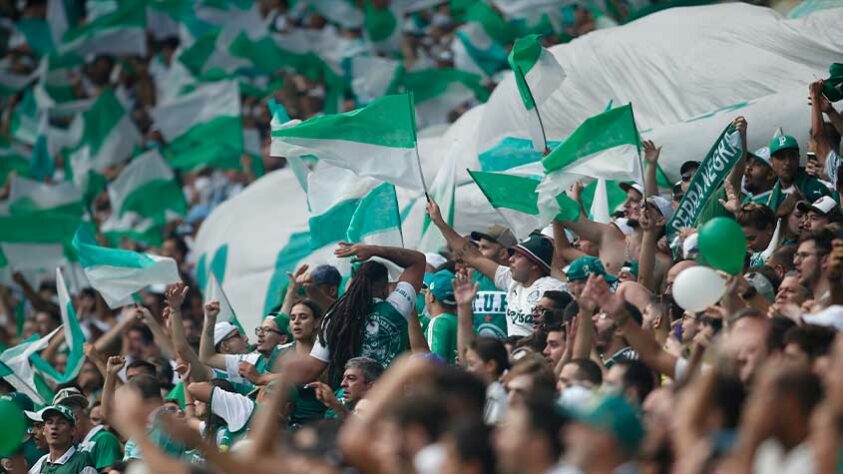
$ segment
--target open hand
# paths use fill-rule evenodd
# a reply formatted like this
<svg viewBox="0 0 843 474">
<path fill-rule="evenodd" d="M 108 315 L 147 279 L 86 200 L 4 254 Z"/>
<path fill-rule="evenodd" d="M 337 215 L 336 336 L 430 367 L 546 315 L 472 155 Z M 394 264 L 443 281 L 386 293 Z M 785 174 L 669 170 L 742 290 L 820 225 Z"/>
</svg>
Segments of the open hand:
<svg viewBox="0 0 843 474">
<path fill-rule="evenodd" d="M 642 145 L 644 152 L 644 157 L 647 163 L 651 165 L 657 164 L 660 154 L 662 147 L 660 146 L 657 147 L 651 140 L 643 140 Z"/>
<path fill-rule="evenodd" d="M 341 258 L 353 257 L 351 261 L 353 263 L 366 261 L 375 256 L 375 250 L 374 246 L 362 244 L 356 244 L 345 242 L 340 242 L 339 247 L 334 251 L 334 255 Z"/>
<path fill-rule="evenodd" d="M 725 188 L 727 196 L 727 200 L 719 199 L 720 204 L 728 211 L 734 214 L 740 210 L 741 205 L 738 193 L 736 191 L 733 185 L 727 180 L 725 183 Z"/>
<path fill-rule="evenodd" d="M 456 274 L 456 278 L 452 282 L 456 303 L 459 305 L 471 305 L 476 298 L 479 288 L 479 282 L 475 283 L 472 283 L 468 272 L 461 271 Z"/>
<path fill-rule="evenodd" d="M 181 282 L 168 286 L 164 296 L 169 307 L 175 310 L 180 309 L 185 299 L 189 289 L 183 282 Z"/>
</svg>

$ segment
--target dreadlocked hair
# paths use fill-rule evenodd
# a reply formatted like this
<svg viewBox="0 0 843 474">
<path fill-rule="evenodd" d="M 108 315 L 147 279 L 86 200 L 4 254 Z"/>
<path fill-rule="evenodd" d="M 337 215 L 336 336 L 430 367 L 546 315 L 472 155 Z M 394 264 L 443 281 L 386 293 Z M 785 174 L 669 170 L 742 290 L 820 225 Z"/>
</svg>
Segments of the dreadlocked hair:
<svg viewBox="0 0 843 474">
<path fill-rule="evenodd" d="M 344 294 L 334 302 L 332 306 L 327 310 L 320 327 L 319 336 L 320 344 L 329 348 L 331 352 L 330 361 L 330 372 L 333 378 L 337 371 L 343 371 L 347 361 L 356 356 L 360 355 L 361 345 L 375 289 L 378 284 L 384 285 L 388 280 L 388 269 L 382 264 L 375 261 L 367 261 L 360 266 L 354 274 L 351 283 Z"/>
</svg>

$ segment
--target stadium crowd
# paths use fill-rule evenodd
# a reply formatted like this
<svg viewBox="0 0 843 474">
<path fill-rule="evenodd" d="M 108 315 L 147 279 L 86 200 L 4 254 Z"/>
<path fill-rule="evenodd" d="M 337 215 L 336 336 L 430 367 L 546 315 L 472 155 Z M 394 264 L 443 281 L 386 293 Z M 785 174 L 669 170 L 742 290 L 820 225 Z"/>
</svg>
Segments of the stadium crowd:
<svg viewBox="0 0 843 474">
<path fill-rule="evenodd" d="M 261 174 L 286 166 L 284 158 L 269 157 L 270 101 L 282 104 L 291 117 L 304 119 L 322 112 L 327 84 L 297 71 L 278 71 L 284 85 L 265 97 L 242 95 L 242 127 L 259 132 L 262 153 L 242 155 L 242 170 L 207 167 L 177 173 L 190 211 L 158 228 L 153 242 L 122 236 L 116 245 L 175 259 L 183 283 L 141 291 L 137 303 L 112 310 L 94 288 L 83 288 L 71 298 L 85 337 L 85 359 L 76 378 L 62 383 L 41 379 L 34 392 L 53 394 L 41 404 L 9 382 L 19 368 L 3 365 L 0 393 L 27 415 L 24 439 L 2 455 L 2 470 L 12 473 L 362 472 L 477 473 L 842 472 L 843 464 L 843 214 L 840 204 L 840 140 L 843 117 L 823 94 L 823 81 L 809 84 L 812 132 L 808 144 L 782 134 L 761 150 L 745 150 L 752 125 L 740 116 L 733 121 L 745 151 L 702 213 L 699 228 L 685 228 L 668 238 L 667 225 L 702 164 L 696 160 L 685 161 L 669 198 L 660 194 L 655 175 L 661 147 L 646 141 L 643 146 L 648 171 L 642 184 L 622 184 L 627 199 L 607 224 L 589 220 L 585 208 L 577 220 L 557 220 L 520 242 L 505 226 L 493 225 L 462 235 L 449 226 L 432 199 L 426 213 L 448 242 L 438 253 L 343 242 L 334 253 L 355 263 L 347 282 L 335 267 L 301 265 L 290 277 L 281 302 L 251 334 L 221 316 L 221 302 L 203 300 L 190 247 L 204 219 L 220 203 L 240 192 Z M 147 57 L 96 55 L 71 74 L 74 98 L 95 98 L 107 87 L 122 91 L 147 148 L 165 145 L 149 114 L 179 46 L 178 38 L 149 36 Z M 51 333 L 63 323 L 55 280 L 16 273 L 0 289 L 0 343 L 6 352 Z M 690 277 L 674 286 L 681 273 L 713 261 L 700 246 L 705 222 L 719 218 L 733 222 L 747 242 L 737 272 L 718 272 L 725 287 L 706 308 L 684 309 L 683 304 L 706 290 Z M 404 29 L 401 49 L 407 70 L 421 63 L 443 68 L 453 66 L 451 43 L 458 25 L 452 3 L 420 9 Z M 15 23 L 47 16 L 47 2 L 0 2 L 7 34 L 3 69 L 26 75 L 36 70 L 40 55 Z M 312 8 L 260 0 L 261 14 L 272 30 L 337 28 Z M 592 31 L 597 23 L 593 10 L 576 6 L 567 13 L 565 26 L 544 39 L 551 44 Z M 61 374 L 69 363 L 65 338 L 54 336 L 39 356 Z M 91 222 L 100 227 L 114 212 L 105 188 L 89 196 Z M 3 136 L 13 142 L 14 114 L 25 92 L 4 95 Z M 49 182 L 62 182 L 67 165 L 59 152 Z M 13 179 L 27 171 L 3 169 L 6 174 L 0 200 L 8 197 Z M 618 22 L 626 19 L 630 5 L 613 2 Z M 122 163 L 103 170 L 106 182 L 118 176 Z M 469 101 L 450 112 L 450 122 L 474 104 Z M 577 182 L 567 195 L 579 202 L 583 184 Z M 385 260 L 403 271 L 391 282 Z M 360 29 L 339 29 L 347 38 L 362 38 Z M 355 109 L 355 98 L 347 92 L 342 109 Z M 87 1 L 89 16 L 103 2 Z M 773 130 L 751 131 L 768 137 Z"/>
</svg>

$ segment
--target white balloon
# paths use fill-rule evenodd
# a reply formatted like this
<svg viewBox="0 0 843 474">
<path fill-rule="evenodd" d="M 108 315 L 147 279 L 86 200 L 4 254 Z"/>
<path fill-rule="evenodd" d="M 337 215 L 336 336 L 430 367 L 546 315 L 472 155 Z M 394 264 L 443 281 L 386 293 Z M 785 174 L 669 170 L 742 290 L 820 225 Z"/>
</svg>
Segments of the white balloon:
<svg viewBox="0 0 843 474">
<path fill-rule="evenodd" d="M 687 311 L 697 312 L 715 304 L 719 301 L 726 289 L 725 278 L 709 267 L 695 266 L 683 270 L 675 279 L 672 290 L 674 299 L 678 305 Z"/>
</svg>

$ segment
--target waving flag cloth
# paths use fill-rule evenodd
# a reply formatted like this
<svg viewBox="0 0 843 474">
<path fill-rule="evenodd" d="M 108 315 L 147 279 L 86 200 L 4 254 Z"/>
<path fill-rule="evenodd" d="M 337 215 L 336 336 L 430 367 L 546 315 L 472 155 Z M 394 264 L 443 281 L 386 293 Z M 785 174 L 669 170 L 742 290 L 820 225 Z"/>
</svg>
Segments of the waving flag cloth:
<svg viewBox="0 0 843 474">
<path fill-rule="evenodd" d="M 58 371 L 37 354 L 32 354 L 31 359 L 34 366 L 46 379 L 51 380 L 57 384 L 63 384 L 76 378 L 80 371 L 85 360 L 84 347 L 85 337 L 72 304 L 61 270 L 56 268 L 56 281 L 65 343 L 69 351 L 66 366 L 64 373 Z"/>
<path fill-rule="evenodd" d="M 318 168 L 308 176 L 308 205 L 310 212 L 309 222 L 311 249 L 315 250 L 342 241 L 373 243 L 397 246 L 403 246 L 400 215 L 394 186 L 372 178 L 362 178 L 351 171 L 324 163 L 320 163 Z"/>
<path fill-rule="evenodd" d="M 240 329 L 241 332 L 246 334 L 234 311 L 225 293 L 214 272 L 210 271 L 208 277 L 208 281 L 205 294 L 205 302 L 214 300 L 219 302 L 220 306 L 220 311 L 217 317 L 217 322 L 229 322 Z"/>
<path fill-rule="evenodd" d="M 350 170 L 360 176 L 369 176 L 401 186 L 417 190 L 422 189 L 422 180 L 416 158 L 416 138 L 410 99 L 407 95 L 389 95 L 376 100 L 366 107 L 345 113 L 315 117 L 304 122 L 292 121 L 273 127 L 272 134 L 271 155 L 284 157 L 314 155 L 321 161 Z"/>
<path fill-rule="evenodd" d="M 142 138 L 130 115 L 121 104 L 111 89 L 105 89 L 90 108 L 82 114 L 82 130 L 79 142 L 69 155 L 73 180 L 81 191 L 87 195 L 99 190 L 97 185 L 104 185 L 104 178 L 98 175 L 108 166 L 121 163 L 130 157 L 134 147 L 140 143 Z"/>
<path fill-rule="evenodd" d="M 159 224 L 164 224 L 170 215 L 185 215 L 187 211 L 187 206 L 184 196 L 172 170 L 163 159 L 158 151 L 153 149 L 133 159 L 129 164 L 109 186 L 108 191 L 112 208 L 118 216 L 122 216 L 129 212 L 133 212 L 144 218 L 150 219 Z"/>
<path fill-rule="evenodd" d="M 16 390 L 27 395 L 37 404 L 46 404 L 52 400 L 53 393 L 41 376 L 37 374 L 32 365 L 30 357 L 46 348 L 50 341 L 61 328 L 59 327 L 54 330 L 43 338 L 39 338 L 37 334 L 15 346 L 4 351 L 0 356 L 0 376 Z"/>
<path fill-rule="evenodd" d="M 132 55 L 146 56 L 146 3 L 139 0 L 131 0 L 126 2 L 121 2 L 120 6 L 114 11 L 99 17 L 77 28 L 67 31 L 62 37 L 62 43 L 58 50 L 62 55 L 71 52 L 83 56 L 91 54 Z"/>
<path fill-rule="evenodd" d="M 529 127 L 535 150 L 540 151 L 547 149 L 546 139 L 538 110 L 538 106 L 544 103 L 561 84 L 566 76 L 565 72 L 550 52 L 541 46 L 538 35 L 529 35 L 516 41 L 507 60 L 515 74 L 516 84 L 525 107 L 529 111 L 535 110 L 535 114 L 529 114 L 531 122 Z"/>
<path fill-rule="evenodd" d="M 471 22 L 457 29 L 455 33 L 455 40 L 453 44 L 455 68 L 487 77 L 491 77 L 498 71 L 506 67 L 507 61 L 507 53 L 505 48 L 488 35 L 479 22 Z"/>
<path fill-rule="evenodd" d="M 92 236 L 80 227 L 73 239 L 73 245 L 85 274 L 93 288 L 100 292 L 110 308 L 116 308 L 131 302 L 131 295 L 149 285 L 156 284 L 173 284 L 181 281 L 175 260 L 154 255 L 98 246 Z"/>
<path fill-rule="evenodd" d="M 507 222 L 518 238 L 523 239 L 536 229 L 541 229 L 547 223 L 542 218 L 539 211 L 539 195 L 537 191 L 540 181 L 534 178 L 500 173 L 469 171 L 472 178 L 481 190 L 489 202 Z M 577 220 L 580 213 L 580 205 L 562 192 L 554 200 L 554 205 L 557 210 L 557 217 L 561 220 Z"/>
<path fill-rule="evenodd" d="M 537 188 L 539 196 L 539 208 L 542 219 L 545 223 L 553 219 L 563 208 L 556 199 L 576 181 L 599 179 L 643 182 L 640 154 L 640 138 L 635 125 L 632 107 L 629 104 L 591 117 L 585 121 L 561 144 L 541 160 L 545 175 Z"/>
<path fill-rule="evenodd" d="M 222 81 L 198 87 L 194 91 L 155 108 L 150 112 L 154 122 L 168 143 L 163 152 L 170 166 L 181 169 L 193 169 L 205 166 L 239 169 L 241 156 L 243 151 L 243 138 L 240 114 L 241 107 L 238 82 L 234 81 Z"/>
</svg>

